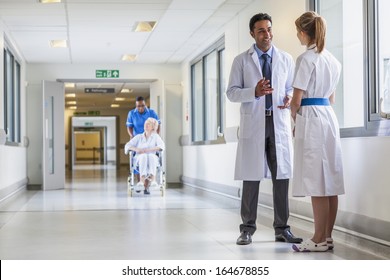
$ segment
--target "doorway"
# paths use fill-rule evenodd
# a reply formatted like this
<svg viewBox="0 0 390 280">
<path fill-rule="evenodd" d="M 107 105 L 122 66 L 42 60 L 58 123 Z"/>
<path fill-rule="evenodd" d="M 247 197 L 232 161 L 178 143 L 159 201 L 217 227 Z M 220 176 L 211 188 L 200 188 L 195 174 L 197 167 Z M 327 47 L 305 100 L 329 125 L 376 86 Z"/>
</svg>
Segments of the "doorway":
<svg viewBox="0 0 390 280">
<path fill-rule="evenodd" d="M 74 146 L 75 144 L 74 152 L 75 154 L 73 156 L 75 160 L 74 163 L 76 165 L 102 165 L 107 164 L 106 157 L 106 147 L 107 147 L 105 139 L 106 139 L 105 135 L 106 131 L 105 127 L 95 127 L 91 128 L 75 127 L 74 130 L 74 140 L 75 138 Z"/>
<path fill-rule="evenodd" d="M 88 167 L 93 169 L 97 168 L 99 169 L 112 167 L 119 168 L 118 152 L 117 148 L 119 144 L 118 117 L 112 116 L 79 117 L 72 116 L 70 123 L 70 149 L 69 153 L 70 159 L 70 169 L 80 168 L 84 169 Z"/>
</svg>

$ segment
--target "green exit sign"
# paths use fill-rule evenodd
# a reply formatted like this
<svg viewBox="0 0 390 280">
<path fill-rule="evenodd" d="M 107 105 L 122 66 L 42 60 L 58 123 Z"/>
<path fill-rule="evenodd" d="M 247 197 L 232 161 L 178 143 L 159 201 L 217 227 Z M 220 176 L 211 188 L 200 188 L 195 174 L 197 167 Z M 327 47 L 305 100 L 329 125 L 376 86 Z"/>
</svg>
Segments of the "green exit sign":
<svg viewBox="0 0 390 280">
<path fill-rule="evenodd" d="M 119 78 L 119 70 L 96 70 L 96 78 Z"/>
</svg>

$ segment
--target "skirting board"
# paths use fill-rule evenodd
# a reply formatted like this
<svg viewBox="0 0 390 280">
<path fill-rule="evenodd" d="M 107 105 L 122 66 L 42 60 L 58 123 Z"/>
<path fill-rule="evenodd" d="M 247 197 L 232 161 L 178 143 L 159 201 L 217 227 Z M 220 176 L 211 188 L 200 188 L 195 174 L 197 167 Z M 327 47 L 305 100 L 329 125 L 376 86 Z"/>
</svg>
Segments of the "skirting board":
<svg viewBox="0 0 390 280">
<path fill-rule="evenodd" d="M 28 179 L 26 178 L 24 179 L 11 185 L 0 189 L 0 202 L 11 196 L 15 193 L 21 190 L 26 189 L 27 183 L 28 183 Z"/>
</svg>

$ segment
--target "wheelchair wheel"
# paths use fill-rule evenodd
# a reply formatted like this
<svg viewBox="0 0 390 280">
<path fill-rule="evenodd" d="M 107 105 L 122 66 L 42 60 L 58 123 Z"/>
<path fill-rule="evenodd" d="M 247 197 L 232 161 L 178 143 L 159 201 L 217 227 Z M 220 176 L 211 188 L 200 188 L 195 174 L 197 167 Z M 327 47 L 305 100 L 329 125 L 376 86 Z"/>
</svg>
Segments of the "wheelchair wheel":
<svg viewBox="0 0 390 280">
<path fill-rule="evenodd" d="M 165 193 L 164 187 L 162 187 L 160 188 L 161 194 L 162 198 L 163 197 Z"/>
<path fill-rule="evenodd" d="M 162 173 L 162 183 L 160 187 L 161 192 L 161 196 L 164 196 L 165 194 L 166 183 L 165 180 L 165 173 Z"/>
</svg>

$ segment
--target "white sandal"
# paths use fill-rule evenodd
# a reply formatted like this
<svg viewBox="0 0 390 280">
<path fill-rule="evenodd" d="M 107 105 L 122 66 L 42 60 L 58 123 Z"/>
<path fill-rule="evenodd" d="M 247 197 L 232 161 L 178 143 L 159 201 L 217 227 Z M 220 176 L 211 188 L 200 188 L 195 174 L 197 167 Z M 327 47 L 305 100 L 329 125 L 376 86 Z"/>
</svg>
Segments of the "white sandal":
<svg viewBox="0 0 390 280">
<path fill-rule="evenodd" d="M 327 246 L 328 246 L 328 250 L 333 250 L 334 246 L 333 241 L 333 239 L 329 237 L 330 238 L 326 238 Z"/>
<path fill-rule="evenodd" d="M 292 249 L 297 252 L 325 252 L 328 250 L 328 246 L 326 240 L 325 242 L 317 243 L 314 242 L 310 239 L 307 240 L 299 244 L 293 244 Z"/>
</svg>

